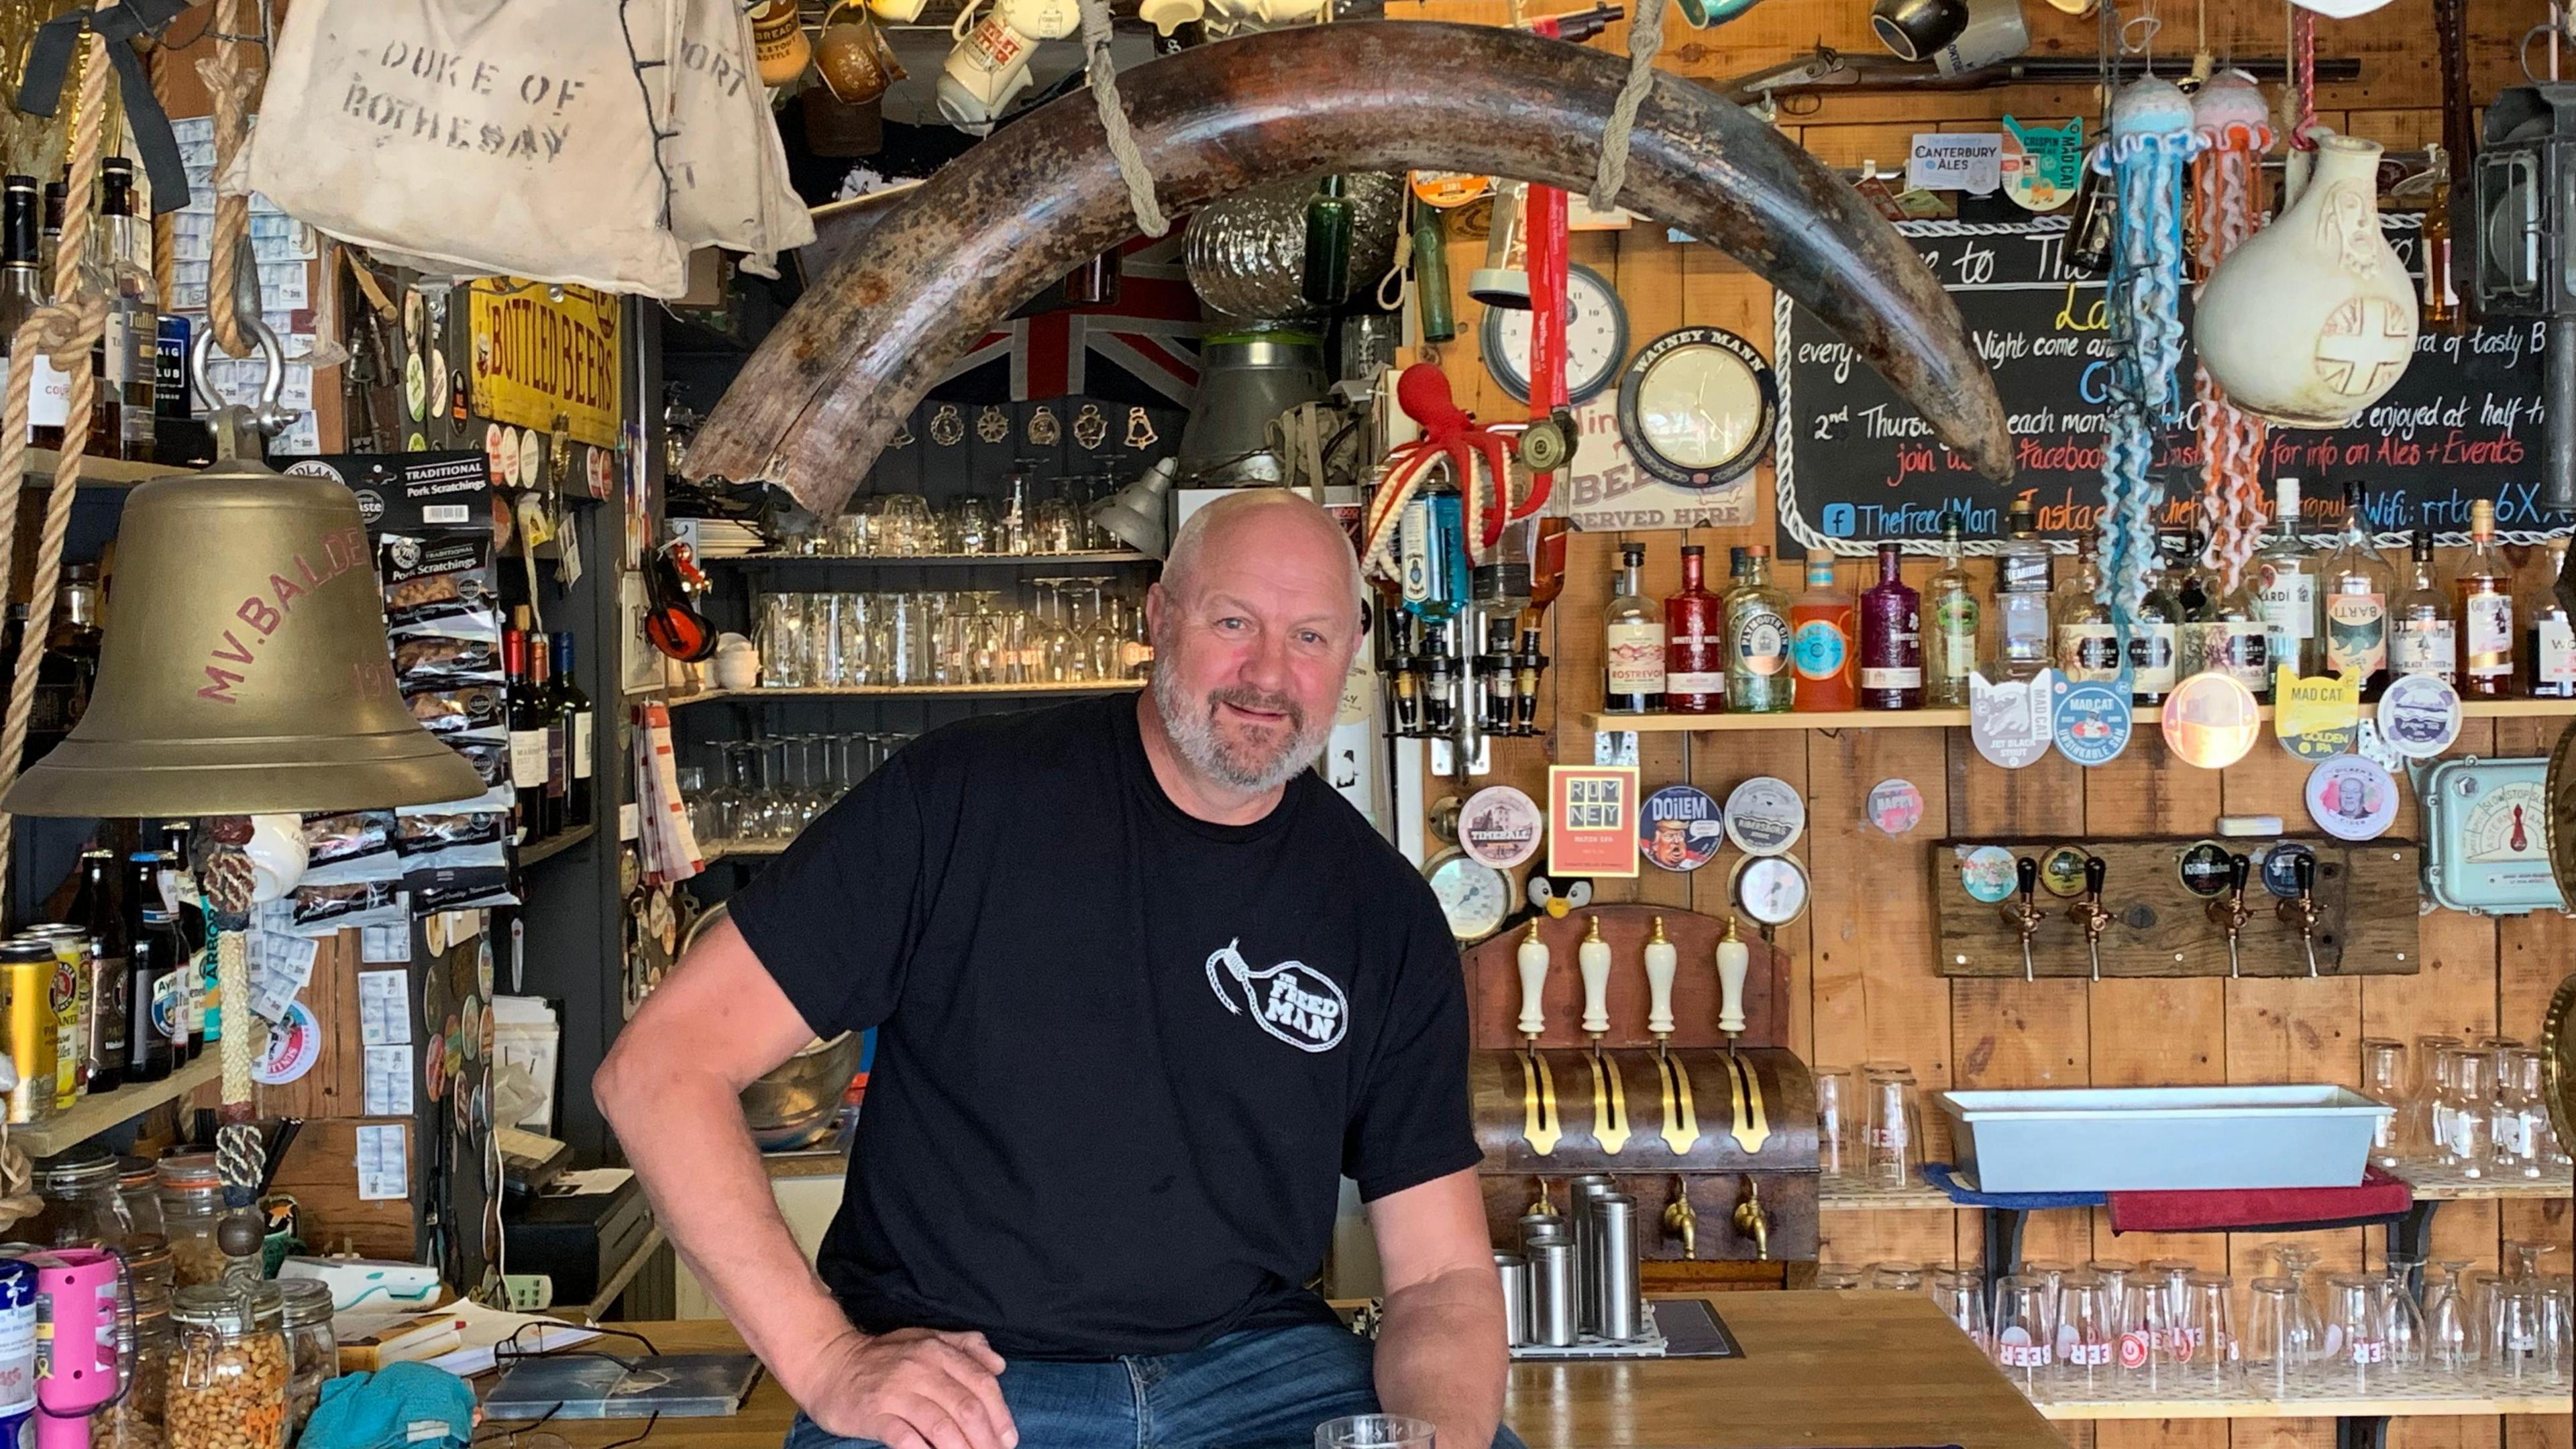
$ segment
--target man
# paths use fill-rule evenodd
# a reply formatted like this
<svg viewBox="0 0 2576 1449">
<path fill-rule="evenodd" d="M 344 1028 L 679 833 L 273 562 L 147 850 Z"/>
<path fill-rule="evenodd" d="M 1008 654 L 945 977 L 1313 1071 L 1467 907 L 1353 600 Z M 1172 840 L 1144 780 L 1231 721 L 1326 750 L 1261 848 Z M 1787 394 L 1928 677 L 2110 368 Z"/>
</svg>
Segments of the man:
<svg viewBox="0 0 2576 1449">
<path fill-rule="evenodd" d="M 965 722 L 922 737 L 845 798 L 748 887 L 623 1031 L 593 1086 L 673 1242 L 803 1411 L 794 1449 L 873 1441 L 898 1449 L 1309 1444 L 1320 1420 L 1379 1409 L 1431 1421 L 1450 1447 L 1496 1442 L 1506 1368 L 1501 1299 L 1474 1174 L 1463 983 L 1450 936 L 1425 882 L 1312 772 L 1362 633 L 1358 568 L 1340 527 L 1301 495 L 1261 489 L 1212 502 L 1184 525 L 1146 608 L 1157 656 L 1149 692 Z M 813 1037 L 881 1028 L 843 1206 L 812 1269 L 785 1230 L 740 1113 L 737 1092 Z M 1303 1285 L 1321 1264 L 1345 1173 L 1366 1200 L 1388 1291 L 1374 1358 Z"/>
</svg>

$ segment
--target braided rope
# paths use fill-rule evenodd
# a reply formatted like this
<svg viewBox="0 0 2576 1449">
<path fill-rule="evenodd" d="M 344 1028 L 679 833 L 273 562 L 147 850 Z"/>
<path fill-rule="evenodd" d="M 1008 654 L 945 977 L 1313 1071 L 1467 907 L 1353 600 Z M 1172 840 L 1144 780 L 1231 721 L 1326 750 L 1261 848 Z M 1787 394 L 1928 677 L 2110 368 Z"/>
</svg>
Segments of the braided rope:
<svg viewBox="0 0 2576 1449">
<path fill-rule="evenodd" d="M 2223 592 L 2234 592 L 2261 544 L 2264 519 L 2259 470 L 2269 431 L 2266 422 L 2234 407 L 2204 367 L 2197 367 L 2194 392 L 2201 404 L 2198 433 L 2203 459 L 2203 488 L 2200 505 L 2207 540 L 2203 561 L 2218 571 Z M 2210 145 L 2194 162 L 2195 258 L 2204 281 L 2255 229 L 2256 157 L 2271 144 L 2268 127 L 2252 133 L 2233 125 L 2202 133 Z"/>
<path fill-rule="evenodd" d="M 258 83 L 243 59 L 242 37 L 251 27 L 250 0 L 215 0 L 217 37 L 213 54 L 197 61 L 197 69 L 213 100 L 216 192 L 210 258 L 208 321 L 215 343 L 229 357 L 242 358 L 251 355 L 255 343 L 241 324 L 234 293 L 239 255 L 248 237 L 248 196 L 226 192 L 223 184 L 245 141 L 252 99 Z M 69 239 L 69 220 L 66 216 L 65 244 Z"/>
<path fill-rule="evenodd" d="M 2289 7 L 2291 19 L 2292 84 L 2289 99 L 2294 107 L 2294 119 L 2287 138 L 2291 146 L 2302 151 L 2315 151 L 2316 144 L 2311 135 L 2317 124 L 2315 97 L 2315 13 L 2293 2 Z"/>
<path fill-rule="evenodd" d="M 73 126 L 70 181 L 58 249 L 54 296 L 71 299 L 40 307 L 13 337 L 11 357 L 30 363 L 41 353 L 68 375 L 69 391 L 64 437 L 39 538 L 28 604 L 30 624 L 20 642 L 5 721 L 0 727 L 0 793 L 16 778 L 23 754 L 48 630 L 32 621 L 51 620 L 63 546 L 88 442 L 88 421 L 96 395 L 88 353 L 104 332 L 107 297 L 82 288 L 83 263 L 91 231 L 91 193 L 98 170 L 103 116 L 111 70 L 104 39 L 93 32 L 89 38 Z M 29 419 L 36 368 L 29 365 L 11 368 L 5 408 L 0 410 L 0 538 L 15 538 L 19 500 L 27 464 Z M 0 812 L 0 873 L 6 870 L 14 837 L 14 817 Z M 8 586 L 11 559 L 0 558 L 0 591 Z"/>
<path fill-rule="evenodd" d="M 1628 35 L 1629 67 L 1605 127 L 1594 185 L 1587 202 L 1597 212 L 1608 213 L 1615 207 L 1618 194 L 1624 186 L 1632 128 L 1638 110 L 1653 81 L 1654 63 L 1661 49 L 1666 0 L 1638 0 Z"/>
<path fill-rule="evenodd" d="M 1095 99 L 1103 131 L 1143 236 L 1159 237 L 1167 233 L 1171 224 L 1159 206 L 1152 176 L 1134 139 L 1118 88 L 1110 54 L 1112 23 L 1109 0 L 1079 0 L 1088 85 Z"/>
</svg>

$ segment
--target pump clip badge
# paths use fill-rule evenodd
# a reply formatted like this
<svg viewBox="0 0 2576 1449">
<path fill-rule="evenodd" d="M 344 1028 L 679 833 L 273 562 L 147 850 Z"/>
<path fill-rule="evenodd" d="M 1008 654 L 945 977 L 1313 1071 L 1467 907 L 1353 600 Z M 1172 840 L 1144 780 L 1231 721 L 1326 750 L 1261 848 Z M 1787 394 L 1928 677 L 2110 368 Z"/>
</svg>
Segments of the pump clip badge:
<svg viewBox="0 0 2576 1449">
<path fill-rule="evenodd" d="M 2124 674 L 2114 683 L 2091 681 L 2068 683 L 2061 678 L 2054 685 L 2055 704 L 2052 716 L 2054 742 L 2058 751 L 2084 767 L 2100 766 L 2118 757 L 2129 744 L 2133 722 L 2128 676 Z"/>
<path fill-rule="evenodd" d="M 2036 761 L 2050 749 L 2053 731 L 2051 700 L 2057 675 L 2054 670 L 2043 670 L 2031 679 L 1992 683 L 1979 674 L 1971 674 L 1971 739 L 1980 755 L 2002 768 L 2019 769 Z"/>
<path fill-rule="evenodd" d="M 2081 173 L 2084 123 L 2080 117 L 2069 121 L 2062 128 L 2023 123 L 2008 115 L 2002 118 L 2003 138 L 2000 168 L 2004 192 L 2013 202 L 2032 212 L 2048 212 L 2071 200 Z"/>
</svg>

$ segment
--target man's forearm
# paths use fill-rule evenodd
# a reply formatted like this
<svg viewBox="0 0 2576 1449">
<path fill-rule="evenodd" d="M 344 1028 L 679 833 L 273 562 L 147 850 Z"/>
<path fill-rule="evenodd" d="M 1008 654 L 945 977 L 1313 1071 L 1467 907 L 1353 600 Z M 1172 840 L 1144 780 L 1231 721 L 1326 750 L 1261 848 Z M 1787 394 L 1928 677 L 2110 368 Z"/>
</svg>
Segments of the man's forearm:
<svg viewBox="0 0 2576 1449">
<path fill-rule="evenodd" d="M 1505 1320 L 1499 1280 L 1492 1271 L 1459 1271 L 1442 1275 L 1387 1295 L 1374 1360 L 1377 1395 L 1385 1412 L 1431 1421 L 1445 1449 L 1486 1449 L 1500 1424 L 1508 1369 Z"/>
<path fill-rule="evenodd" d="M 851 1326 L 797 1245 L 780 1211 L 735 1095 L 718 1082 L 664 1067 L 626 1064 L 634 1074 L 600 1096 L 604 1108 L 668 1238 L 744 1338 L 793 1396 L 804 1391 L 806 1363 Z"/>
</svg>

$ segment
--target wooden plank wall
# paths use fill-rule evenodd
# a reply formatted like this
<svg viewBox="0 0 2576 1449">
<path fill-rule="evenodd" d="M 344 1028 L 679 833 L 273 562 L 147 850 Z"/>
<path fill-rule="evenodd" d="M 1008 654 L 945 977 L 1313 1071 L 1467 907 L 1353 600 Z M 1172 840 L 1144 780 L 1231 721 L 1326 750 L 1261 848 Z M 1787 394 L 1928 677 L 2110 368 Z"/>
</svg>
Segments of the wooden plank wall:
<svg viewBox="0 0 2576 1449">
<path fill-rule="evenodd" d="M 1750 775 L 1776 775 L 1807 794 L 1811 827 L 1797 850 L 1815 872 L 1813 912 L 1784 936 L 1792 965 L 1792 1043 L 1811 1063 L 1909 1062 L 1923 1088 L 2322 1081 L 2359 1085 L 2362 1037 L 2503 1030 L 2533 1040 L 2550 990 L 2576 959 L 2576 924 L 2556 915 L 2499 922 L 2440 911 L 2423 919 L 2424 972 L 2360 981 L 1947 981 L 1934 974 L 1928 842 L 1946 832 L 2058 834 L 2070 839 L 2211 830 L 2220 812 L 2303 817 L 2302 766 L 2266 741 L 2242 765 L 2218 774 L 2174 763 L 2148 731 L 2114 764 L 2088 773 L 2055 755 L 2018 773 L 1989 766 L 1955 730 L 1641 736 L 1646 787 L 1688 781 L 1719 797 Z M 1577 716 L 1601 699 L 1599 620 L 1621 541 L 1647 545 L 1649 590 L 1678 588 L 1678 536 L 1576 534 L 1549 629 L 1552 658 L 1541 740 L 1497 742 L 1494 775 L 1542 798 L 1548 762 L 1589 763 L 1594 743 Z M 1681 325 L 1724 325 L 1770 350 L 1770 290 L 1713 247 L 1669 244 L 1659 226 L 1577 235 L 1572 254 L 1614 278 L 1630 311 L 1634 345 Z M 1986 91 L 1832 96 L 1781 118 L 1800 143 L 1830 165 L 1900 167 L 1917 130 L 1986 130 L 2005 112 L 2033 121 L 2096 113 L 2090 87 L 2024 87 Z M 2440 136 L 2429 0 L 2402 0 L 2358 21 L 2320 24 L 2319 55 L 2360 58 L 2361 77 L 2320 91 L 2320 122 L 2407 149 Z M 1702 79 L 1738 75 L 1778 63 L 1817 43 L 1868 56 L 1867 0 L 1776 0 L 1720 31 L 1668 25 L 1663 68 Z M 2100 1213 L 2036 1214 L 2024 1246 L 2028 1258 L 2187 1258 L 2246 1280 L 2270 1269 L 2279 1237 L 2115 1237 Z M 1823 1256 L 1836 1262 L 1974 1263 L 1982 1249 L 1973 1214 L 1914 1211 L 1825 1213 Z M 2331 1420 L 2071 1424 L 2070 1439 L 2111 1449 L 2327 1449 Z M 2539 1238 L 2570 1248 L 2570 1206 L 2565 1203 L 2453 1204 L 2439 1211 L 2435 1254 L 2494 1266 L 2505 1241 Z M 2203 22 L 2214 46 L 2278 57 L 2287 21 L 2279 0 L 2210 4 L 2205 23 L 2187 4 L 2167 3 L 2163 55 L 2186 57 Z M 2568 1446 L 2571 1426 L 2561 1420 L 2398 1419 L 2390 1440 L 2404 1449 Z M 2518 79 L 2511 48 L 2544 14 L 2538 0 L 2471 0 L 2476 99 Z M 1693 873 L 1600 882 L 1597 895 L 1724 912 L 1728 858 Z M 1460 338 L 1435 351 L 1466 406 L 1493 420 L 1523 411 L 1491 383 L 1475 352 L 1476 307 L 1459 296 Z M 1914 781 L 1926 799 L 1925 825 L 1895 840 L 1862 823 L 1868 789 L 1888 777 Z M 2458 753 L 2540 754 L 2555 742 L 2555 721 L 2474 721 Z M 1731 546 L 1776 543 L 1766 464 L 1754 526 L 1692 531 L 1719 572 Z M 2094 27 L 2030 3 L 2035 54 L 2091 55 Z M 1493 0 L 1388 0 L 1389 15 L 1507 23 L 1508 7 Z M 2305 1238 L 2331 1270 L 2377 1261 L 2380 1235 L 2350 1229 Z M 1480 244 L 1460 240 L 1450 272 L 1462 285 Z M 2511 550 L 2531 583 L 2545 561 L 2535 550 Z M 1592 44 L 1624 54 L 1624 26 Z M 1936 1154 L 1946 1147 L 1936 1113 L 1926 1112 Z M 1845 561 L 1843 586 L 1861 588 L 1860 565 Z M 1919 586 L 1933 565 L 1916 560 L 1908 578 Z M 2395 833 L 2414 831 L 2411 801 Z"/>
</svg>

